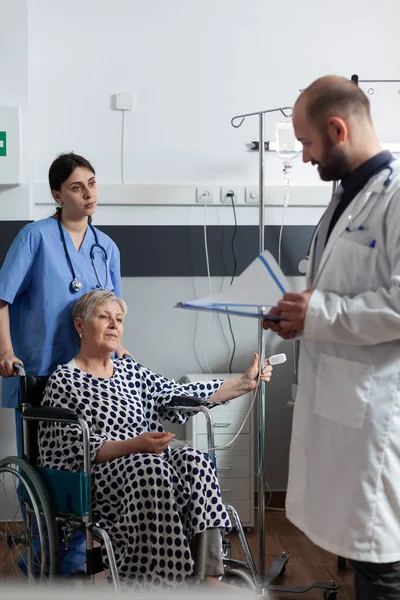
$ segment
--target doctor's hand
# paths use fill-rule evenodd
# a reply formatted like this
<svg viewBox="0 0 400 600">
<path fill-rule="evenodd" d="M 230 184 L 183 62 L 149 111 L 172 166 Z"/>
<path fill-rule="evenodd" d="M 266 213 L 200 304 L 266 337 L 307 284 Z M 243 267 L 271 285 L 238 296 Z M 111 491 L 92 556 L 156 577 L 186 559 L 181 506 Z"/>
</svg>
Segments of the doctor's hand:
<svg viewBox="0 0 400 600">
<path fill-rule="evenodd" d="M 302 331 L 304 328 L 305 319 L 308 306 L 311 296 L 314 290 L 313 289 L 309 289 L 300 293 L 286 293 L 281 301 L 278 302 L 278 306 L 282 320 L 279 324 L 279 330 L 283 333 L 287 332 L 287 333 L 291 332 L 292 337 L 294 331 Z"/>
<path fill-rule="evenodd" d="M 13 354 L 8 353 L 10 354 L 6 355 L 0 354 L 0 376 L 6 378 L 16 376 L 16 373 L 13 367 L 13 364 L 16 363 L 23 365 L 23 362 Z"/>
<path fill-rule="evenodd" d="M 263 329 L 272 331 L 281 337 L 282 339 L 287 340 L 292 339 L 296 334 L 296 330 L 282 329 L 281 325 L 281 321 L 276 321 L 265 319 L 262 322 Z M 276 316 L 281 316 L 281 312 L 278 307 L 274 307 L 269 310 L 269 314 Z"/>
<path fill-rule="evenodd" d="M 263 329 L 267 330 L 272 329 L 277 325 L 277 322 L 272 320 L 266 319 L 262 320 L 262 325 Z M 269 314 L 275 316 L 280 316 L 280 309 L 276 306 L 274 307 L 273 307 L 269 310 Z"/>
</svg>

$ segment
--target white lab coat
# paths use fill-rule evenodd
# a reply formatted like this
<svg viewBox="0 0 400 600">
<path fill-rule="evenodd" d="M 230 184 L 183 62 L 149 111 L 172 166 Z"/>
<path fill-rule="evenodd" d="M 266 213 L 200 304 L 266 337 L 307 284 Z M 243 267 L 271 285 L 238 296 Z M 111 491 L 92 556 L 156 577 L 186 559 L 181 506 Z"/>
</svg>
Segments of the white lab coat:
<svg viewBox="0 0 400 600">
<path fill-rule="evenodd" d="M 317 273 L 313 273 L 313 245 L 310 255 L 307 287 L 315 288 L 308 307 L 302 339 L 299 363 L 299 392 L 295 403 L 287 499 L 287 517 L 316 544 L 335 554 L 358 560 L 380 563 L 400 560 L 400 161 L 394 161 L 392 183 L 385 189 L 383 185 L 389 174 L 387 169 L 375 176 L 349 205 L 334 228 L 329 238 Z M 354 231 L 346 231 L 351 214 Z M 364 223 L 363 231 L 356 228 Z"/>
</svg>

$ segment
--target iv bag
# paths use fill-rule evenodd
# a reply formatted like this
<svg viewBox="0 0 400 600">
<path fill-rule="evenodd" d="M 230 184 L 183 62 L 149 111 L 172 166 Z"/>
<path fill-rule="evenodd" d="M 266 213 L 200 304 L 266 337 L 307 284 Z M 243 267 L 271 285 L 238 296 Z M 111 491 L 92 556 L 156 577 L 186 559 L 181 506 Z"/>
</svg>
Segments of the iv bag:
<svg viewBox="0 0 400 600">
<path fill-rule="evenodd" d="M 285 163 L 291 163 L 294 159 L 298 157 L 300 153 L 299 148 L 299 144 L 296 139 L 292 123 L 288 121 L 277 122 L 276 129 L 276 149 L 278 158 L 282 160 Z"/>
</svg>

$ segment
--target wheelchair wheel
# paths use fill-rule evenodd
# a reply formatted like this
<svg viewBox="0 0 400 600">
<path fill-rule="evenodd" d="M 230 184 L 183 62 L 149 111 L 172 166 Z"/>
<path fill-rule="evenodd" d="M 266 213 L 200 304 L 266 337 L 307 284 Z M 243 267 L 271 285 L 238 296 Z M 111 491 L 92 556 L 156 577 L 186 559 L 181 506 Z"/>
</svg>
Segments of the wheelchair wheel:
<svg viewBox="0 0 400 600">
<path fill-rule="evenodd" d="M 253 581 L 250 576 L 245 573 L 245 572 L 238 569 L 227 569 L 221 580 L 225 583 L 236 586 L 241 588 L 250 589 L 253 591 L 256 589 Z"/>
<path fill-rule="evenodd" d="M 33 467 L 23 459 L 16 457 L 7 457 L 0 461 L 0 581 L 10 582 L 17 580 L 21 583 L 26 583 L 33 586 L 49 582 L 54 577 L 58 570 L 58 539 L 54 511 L 47 491 L 39 476 Z"/>
</svg>

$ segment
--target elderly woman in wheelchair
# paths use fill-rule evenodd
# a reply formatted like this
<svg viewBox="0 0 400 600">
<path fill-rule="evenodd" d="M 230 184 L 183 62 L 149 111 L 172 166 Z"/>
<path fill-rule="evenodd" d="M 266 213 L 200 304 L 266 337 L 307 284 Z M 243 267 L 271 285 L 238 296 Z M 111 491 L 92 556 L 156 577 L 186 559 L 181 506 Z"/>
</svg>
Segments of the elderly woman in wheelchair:
<svg viewBox="0 0 400 600">
<path fill-rule="evenodd" d="M 187 581 L 224 585 L 217 580 L 223 573 L 221 538 L 232 527 L 221 498 L 220 489 L 213 464 L 201 451 L 185 446 L 170 450 L 174 435 L 163 430 L 161 419 L 184 424 L 191 410 L 171 411 L 171 400 L 177 396 L 196 396 L 206 400 L 210 407 L 238 397 L 256 388 L 259 375 L 258 358 L 256 354 L 250 368 L 240 377 L 224 381 L 218 380 L 202 383 L 181 384 L 152 372 L 130 357 L 112 360 L 113 353 L 120 344 L 126 312 L 126 303 L 109 292 L 93 291 L 82 296 L 74 307 L 74 320 L 80 343 L 80 353 L 67 364 L 59 367 L 48 380 L 42 406 L 70 408 L 86 421 L 90 432 L 90 451 L 92 464 L 93 510 L 99 515 L 98 521 L 111 538 L 120 580 L 130 585 L 149 588 L 175 588 Z M 46 467 L 74 471 L 82 470 L 82 433 L 77 425 L 43 421 L 39 428 L 40 464 Z M 272 367 L 266 363 L 260 375 L 262 381 L 270 381 Z M 107 554 L 103 552 L 104 565 L 107 571 Z"/>
</svg>

